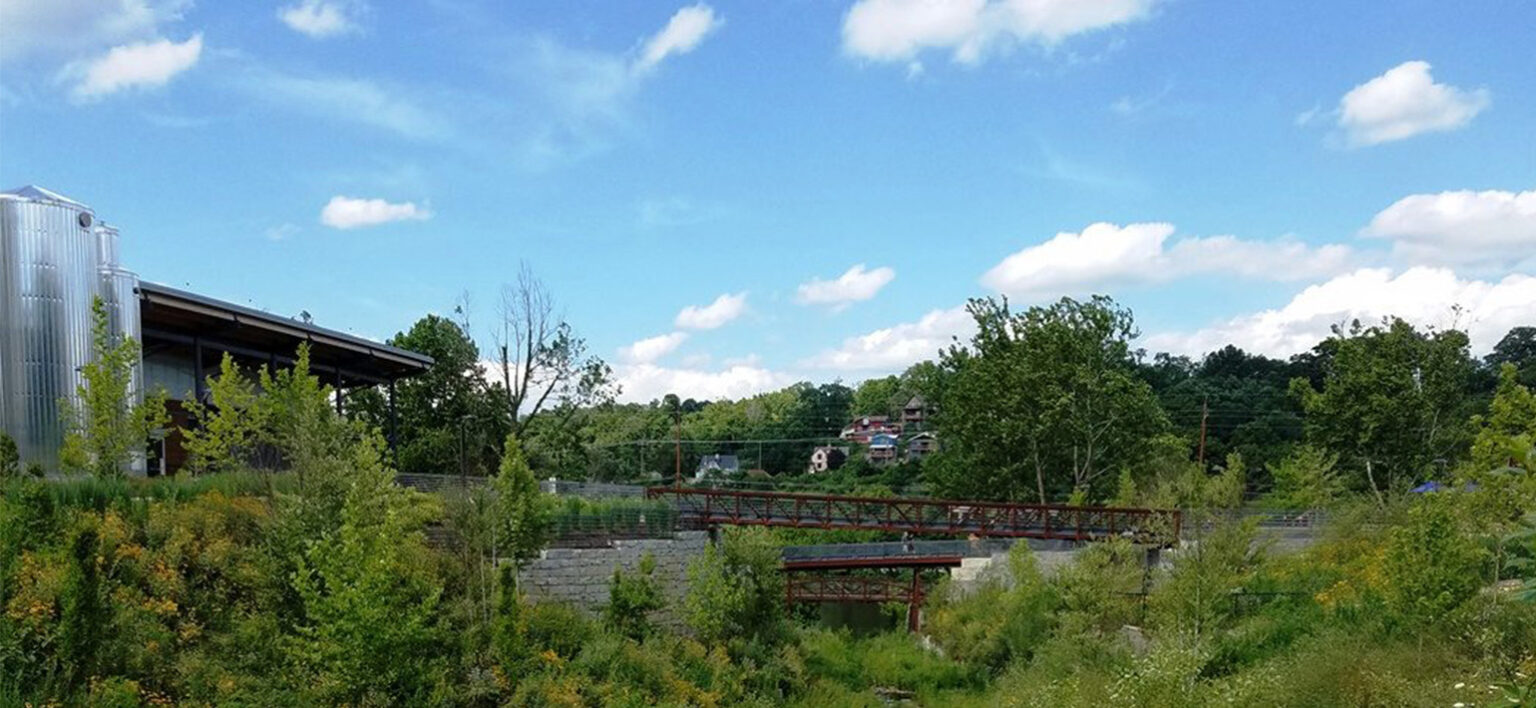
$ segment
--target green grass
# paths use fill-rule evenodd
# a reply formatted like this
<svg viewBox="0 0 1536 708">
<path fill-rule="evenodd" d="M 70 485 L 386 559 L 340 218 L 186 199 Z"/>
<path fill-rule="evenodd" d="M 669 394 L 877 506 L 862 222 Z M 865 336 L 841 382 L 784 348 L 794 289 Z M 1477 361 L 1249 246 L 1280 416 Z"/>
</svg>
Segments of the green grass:
<svg viewBox="0 0 1536 708">
<path fill-rule="evenodd" d="M 296 487 L 296 480 L 285 474 L 263 474 L 251 472 L 239 472 L 198 476 L 182 475 L 172 477 L 103 479 L 85 476 L 39 480 L 26 478 L 7 480 L 0 484 L 0 497 L 11 498 L 43 492 L 55 507 L 99 511 L 118 506 L 151 501 L 182 501 L 217 490 L 226 496 L 264 496 L 274 492 L 290 492 Z"/>
</svg>

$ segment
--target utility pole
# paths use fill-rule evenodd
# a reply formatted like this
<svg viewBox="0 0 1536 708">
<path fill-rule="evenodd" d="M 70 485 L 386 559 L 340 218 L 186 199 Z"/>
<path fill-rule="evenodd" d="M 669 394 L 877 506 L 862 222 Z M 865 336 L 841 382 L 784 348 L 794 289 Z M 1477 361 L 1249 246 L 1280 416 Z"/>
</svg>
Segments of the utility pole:
<svg viewBox="0 0 1536 708">
<path fill-rule="evenodd" d="M 1208 396 L 1202 399 L 1202 412 L 1199 442 L 1198 461 L 1203 472 L 1205 468 L 1204 465 L 1208 410 Z"/>
<path fill-rule="evenodd" d="M 681 487 L 681 446 L 680 442 L 681 436 L 681 413 L 680 406 L 674 408 L 674 431 L 675 453 L 675 468 L 674 487 L 680 489 Z"/>
</svg>

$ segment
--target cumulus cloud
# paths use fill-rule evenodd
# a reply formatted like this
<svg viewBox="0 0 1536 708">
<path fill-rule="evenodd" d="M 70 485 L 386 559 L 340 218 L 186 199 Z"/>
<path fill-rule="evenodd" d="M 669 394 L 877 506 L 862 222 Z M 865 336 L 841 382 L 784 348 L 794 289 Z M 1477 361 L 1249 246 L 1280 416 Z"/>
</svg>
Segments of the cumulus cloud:
<svg viewBox="0 0 1536 708">
<path fill-rule="evenodd" d="M 170 79 L 194 66 L 200 59 L 203 43 L 199 32 L 180 44 L 166 39 L 114 47 L 102 57 L 65 69 L 65 75 L 78 79 L 70 94 L 77 100 L 94 100 L 125 89 L 154 87 L 166 84 Z"/>
<path fill-rule="evenodd" d="M 1489 106 L 1491 99 L 1488 89 L 1465 90 L 1447 84 L 1435 83 L 1431 75 L 1431 65 L 1424 61 L 1408 61 L 1350 90 L 1339 102 L 1338 125 L 1349 145 L 1359 147 L 1399 140 L 1423 133 L 1454 130 L 1463 127 Z"/>
<path fill-rule="evenodd" d="M 1330 327 L 1357 319 L 1370 325 L 1385 316 L 1396 316 L 1420 326 L 1459 327 L 1468 332 L 1474 351 L 1488 351 L 1513 326 L 1531 323 L 1531 314 L 1536 311 L 1536 277 L 1520 274 L 1508 275 L 1498 282 L 1462 279 L 1447 268 L 1414 267 L 1395 275 L 1386 268 L 1361 269 L 1307 288 L 1282 307 L 1244 315 L 1196 331 L 1162 333 L 1147 337 L 1144 343 L 1149 350 L 1199 355 L 1230 343 L 1251 351 L 1281 358 L 1308 350 L 1329 334 Z"/>
<path fill-rule="evenodd" d="M 684 332 L 673 332 L 639 340 L 627 346 L 620 348 L 620 357 L 627 361 L 638 363 L 650 363 L 673 351 L 687 339 L 688 334 Z"/>
<path fill-rule="evenodd" d="M 711 303 L 703 306 L 690 305 L 682 309 L 675 318 L 675 325 L 680 328 L 704 330 L 718 328 L 744 314 L 746 307 L 746 292 L 732 294 L 722 294 Z"/>
<path fill-rule="evenodd" d="M 718 18 L 711 7 L 703 2 L 677 10 L 665 27 L 647 40 L 634 66 L 635 71 L 645 72 L 653 69 L 669 56 L 676 54 L 686 54 L 697 48 L 708 35 L 720 27 L 723 21 Z"/>
<path fill-rule="evenodd" d="M 342 230 L 380 225 L 391 222 L 413 220 L 425 220 L 431 218 L 432 214 L 429 210 L 412 202 L 392 203 L 382 199 L 355 198 L 339 195 L 332 198 L 321 211 L 320 220 L 322 224 Z"/>
<path fill-rule="evenodd" d="M 361 10 L 361 6 L 337 0 L 302 0 L 296 4 L 285 6 L 278 10 L 277 17 L 291 29 L 316 39 L 334 36 L 356 31 L 359 27 L 356 16 Z"/>
<path fill-rule="evenodd" d="M 804 361 L 803 365 L 809 368 L 842 371 L 865 372 L 896 372 L 918 361 L 934 358 L 940 350 L 950 345 L 956 337 L 966 340 L 974 331 L 974 321 L 964 307 L 933 310 L 914 322 L 903 323 L 846 339 L 840 346 L 820 352 Z"/>
<path fill-rule="evenodd" d="M 834 280 L 828 281 L 817 278 L 798 286 L 796 300 L 799 304 L 812 305 L 828 305 L 839 311 L 855 302 L 869 300 L 895 278 L 895 271 L 887 266 L 867 270 L 865 264 L 856 264 Z"/>
<path fill-rule="evenodd" d="M 1203 273 L 1218 273 L 1270 280 L 1299 280 L 1335 274 L 1346 267 L 1353 251 L 1344 245 L 1311 246 L 1295 240 L 1251 241 L 1229 236 L 1189 237 L 1167 244 L 1176 227 L 1167 223 L 1134 223 L 1123 226 L 1095 222 L 1078 233 L 1062 232 L 1045 242 L 1013 253 L 983 275 L 981 283 L 999 292 L 1018 297 L 1033 298 L 1077 294 L 1117 285 L 1155 283 Z"/>
<path fill-rule="evenodd" d="M 621 388 L 620 400 L 627 402 L 647 402 L 659 399 L 671 392 L 684 399 L 691 398 L 702 400 L 737 399 L 781 388 L 795 382 L 791 376 L 751 364 L 739 364 L 716 370 L 664 367 L 648 363 L 640 363 L 615 367 L 615 378 Z"/>
<path fill-rule="evenodd" d="M 965 64 L 977 64 L 991 52 L 1027 42 L 1051 46 L 1073 35 L 1140 20 L 1149 16 L 1154 0 L 980 0 L 859 0 L 847 13 L 842 28 L 844 50 L 854 56 L 879 61 L 908 63 L 909 67 L 916 56 L 929 49 L 951 52 L 952 60 Z"/>
<path fill-rule="evenodd" d="M 1363 237 L 1391 240 L 1395 252 L 1405 261 L 1416 264 L 1498 266 L 1508 267 L 1536 257 L 1536 190 L 1523 192 L 1462 190 L 1407 196 L 1379 212 L 1362 232 Z"/>
<path fill-rule="evenodd" d="M 4 41 L 0 41 L 0 59 L 12 59 L 25 56 L 52 55 L 68 55 L 99 50 L 112 45 L 156 37 L 160 24 L 178 20 L 189 5 L 191 0 L 49 0 L 21 1 L 0 2 L 0 28 L 4 28 Z"/>
</svg>

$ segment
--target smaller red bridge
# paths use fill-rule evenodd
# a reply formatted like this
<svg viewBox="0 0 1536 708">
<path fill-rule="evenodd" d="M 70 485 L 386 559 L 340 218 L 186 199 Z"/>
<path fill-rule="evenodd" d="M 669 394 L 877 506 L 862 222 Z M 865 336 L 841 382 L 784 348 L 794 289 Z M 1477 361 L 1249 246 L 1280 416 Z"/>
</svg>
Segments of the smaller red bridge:
<svg viewBox="0 0 1536 708">
<path fill-rule="evenodd" d="M 814 574 L 792 573 L 786 575 L 785 596 L 787 605 L 799 602 L 838 602 L 871 603 L 901 602 L 908 605 L 908 630 L 915 632 L 918 628 L 925 594 L 918 571 L 915 567 L 912 572 L 910 583 L 886 577 L 827 574 Z"/>
<path fill-rule="evenodd" d="M 699 527 L 722 525 L 749 525 L 806 528 L 869 530 L 927 535 L 1028 538 L 1083 541 L 1122 537 L 1139 542 L 1166 542 L 1179 536 L 1181 516 L 1177 510 L 1021 504 L 1017 503 L 943 500 L 920 498 L 884 498 L 696 488 L 654 487 L 645 490 L 648 498 L 670 500 L 681 522 Z"/>
</svg>

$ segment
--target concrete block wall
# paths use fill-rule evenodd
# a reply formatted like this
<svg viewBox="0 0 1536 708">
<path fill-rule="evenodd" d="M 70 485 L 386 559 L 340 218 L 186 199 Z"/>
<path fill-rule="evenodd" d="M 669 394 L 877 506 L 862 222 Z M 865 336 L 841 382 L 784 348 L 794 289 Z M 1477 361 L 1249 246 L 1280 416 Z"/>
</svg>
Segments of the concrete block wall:
<svg viewBox="0 0 1536 708">
<path fill-rule="evenodd" d="M 1005 586 L 1011 584 L 1008 562 L 1009 553 L 1005 551 L 992 554 L 988 557 L 962 559 L 962 566 L 951 570 L 951 580 L 953 591 L 963 596 L 971 593 L 993 582 L 1002 582 Z M 1072 542 L 1062 541 L 1044 541 L 1029 539 L 1028 543 L 1043 575 L 1050 577 L 1063 567 L 1073 562 L 1081 545 Z"/>
<path fill-rule="evenodd" d="M 653 619 L 666 626 L 681 625 L 680 607 L 687 593 L 687 567 L 694 559 L 703 555 L 709 542 L 708 533 L 703 531 L 684 531 L 669 539 L 616 540 L 607 548 L 547 549 L 519 572 L 519 586 L 530 600 L 563 602 L 596 616 L 608 602 L 611 579 L 616 568 L 621 568 L 627 573 L 635 573 L 643 556 L 649 552 L 657 561 L 653 577 L 661 588 L 667 607 Z"/>
</svg>

